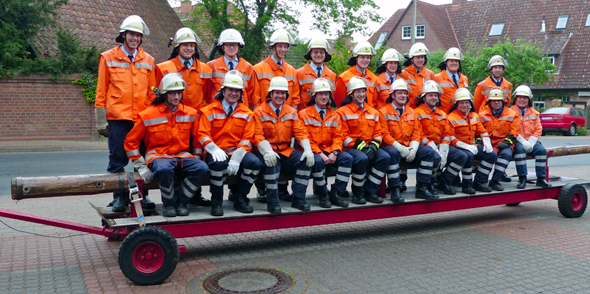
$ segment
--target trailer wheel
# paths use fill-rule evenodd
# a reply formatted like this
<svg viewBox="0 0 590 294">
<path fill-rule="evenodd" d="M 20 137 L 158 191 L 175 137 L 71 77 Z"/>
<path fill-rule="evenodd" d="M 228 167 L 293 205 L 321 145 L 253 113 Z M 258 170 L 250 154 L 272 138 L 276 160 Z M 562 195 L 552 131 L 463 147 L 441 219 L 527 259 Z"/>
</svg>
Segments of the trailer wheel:
<svg viewBox="0 0 590 294">
<path fill-rule="evenodd" d="M 121 246 L 118 259 L 120 268 L 125 276 L 133 282 L 139 285 L 151 285 L 160 284 L 173 273 L 177 265 L 179 258 L 179 252 L 178 245 L 174 237 L 167 231 L 161 228 L 152 226 L 147 226 L 134 231 L 125 238 Z"/>
<path fill-rule="evenodd" d="M 562 188 L 558 196 L 558 204 L 559 210 L 562 215 L 567 218 L 575 218 L 579 217 L 583 215 L 586 209 L 588 201 L 587 193 L 584 187 L 578 184 L 568 184 Z"/>
<path fill-rule="evenodd" d="M 515 203 L 510 203 L 506 204 L 506 206 L 513 207 L 517 206 L 522 202 L 517 202 Z"/>
</svg>

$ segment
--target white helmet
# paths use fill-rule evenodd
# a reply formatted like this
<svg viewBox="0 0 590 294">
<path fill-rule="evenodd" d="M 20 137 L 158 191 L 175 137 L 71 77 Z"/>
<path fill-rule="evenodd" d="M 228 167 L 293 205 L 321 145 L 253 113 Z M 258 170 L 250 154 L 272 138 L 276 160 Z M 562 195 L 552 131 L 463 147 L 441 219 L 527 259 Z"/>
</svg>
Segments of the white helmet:
<svg viewBox="0 0 590 294">
<path fill-rule="evenodd" d="M 317 78 L 314 82 L 312 86 L 312 95 L 314 95 L 320 92 L 332 92 L 333 90 L 332 88 L 333 86 L 331 81 L 327 79 L 321 78 Z"/>
<path fill-rule="evenodd" d="M 365 79 L 360 77 L 355 76 L 351 78 L 347 84 L 347 93 L 350 95 L 354 90 L 363 88 L 366 89 L 367 89 L 366 82 L 365 84 Z"/>
<path fill-rule="evenodd" d="M 245 46 L 244 40 L 243 39 L 241 35 L 237 30 L 233 29 L 227 29 L 223 31 L 222 31 L 218 40 L 218 46 L 220 46 L 224 44 L 225 43 L 237 43 L 241 46 Z"/>
<path fill-rule="evenodd" d="M 281 28 L 273 32 L 269 41 L 269 46 L 271 47 L 275 45 L 277 43 L 286 43 L 290 45 L 295 45 L 294 40 L 292 36 L 286 30 Z"/>
<path fill-rule="evenodd" d="M 463 56 L 463 55 L 459 49 L 455 47 L 452 47 L 448 49 L 444 55 L 443 60 L 446 61 L 450 59 L 452 59 L 462 61 L 464 57 Z"/>
<path fill-rule="evenodd" d="M 414 57 L 415 56 L 419 56 L 423 55 L 426 56 L 429 52 L 427 48 L 423 43 L 419 42 L 418 42 L 413 45 L 412 45 L 410 49 L 409 48 L 408 56 L 410 59 Z"/>
<path fill-rule="evenodd" d="M 160 94 L 164 94 L 168 92 L 168 91 L 183 90 L 185 89 L 186 83 L 182 78 L 182 74 L 178 73 L 169 73 L 165 75 L 164 76 L 161 81 L 159 86 L 159 90 Z"/>
<path fill-rule="evenodd" d="M 502 56 L 498 55 L 493 55 L 489 61 L 488 65 L 488 69 L 490 69 L 494 66 L 499 65 L 506 67 L 508 64 L 506 60 Z"/>
<path fill-rule="evenodd" d="M 146 36 L 150 34 L 149 28 L 147 26 L 141 17 L 137 15 L 130 15 L 122 22 L 119 28 L 119 32 L 121 33 L 127 31 L 132 31 L 140 33 Z"/>
<path fill-rule="evenodd" d="M 502 89 L 497 87 L 492 88 L 488 94 L 488 101 L 497 100 L 505 101 L 504 100 L 504 94 Z"/>
<path fill-rule="evenodd" d="M 201 40 L 195 32 L 191 29 L 187 27 L 183 27 L 176 32 L 172 42 L 173 43 L 175 47 L 177 47 L 182 43 L 199 43 L 203 42 Z"/>
<path fill-rule="evenodd" d="M 533 96 L 531 89 L 527 86 L 526 85 L 522 85 L 518 87 L 517 87 L 513 93 L 512 95 L 513 97 L 520 96 L 525 96 L 532 100 Z"/>
<path fill-rule="evenodd" d="M 438 93 L 440 97 L 440 94 L 444 93 L 444 92 L 441 86 L 433 80 L 427 80 L 424 84 L 421 91 L 421 95 L 425 95 L 427 93 Z"/>
<path fill-rule="evenodd" d="M 311 55 L 311 50 L 314 49 L 324 49 L 325 53 L 324 62 L 328 62 L 330 61 L 332 57 L 327 50 L 331 49 L 330 45 L 326 39 L 322 37 L 316 37 L 318 38 L 313 38 L 309 41 L 308 46 L 308 52 L 303 57 L 307 60 L 312 60 Z"/>
<path fill-rule="evenodd" d="M 454 96 L 451 102 L 454 104 L 460 101 L 466 100 L 470 101 L 473 99 L 473 95 L 471 94 L 467 88 L 460 88 L 455 91 Z"/>
<path fill-rule="evenodd" d="M 389 94 L 393 93 L 394 91 L 401 90 L 408 91 L 409 93 L 409 86 L 405 80 L 403 79 L 396 79 L 391 85 L 389 90 Z"/>
<path fill-rule="evenodd" d="M 353 53 L 353 57 L 357 57 L 359 55 L 372 55 L 370 56 L 376 55 L 376 52 L 374 48 L 369 42 L 365 41 L 360 41 L 362 42 L 357 43 L 352 52 Z"/>
<path fill-rule="evenodd" d="M 244 80 L 242 75 L 239 71 L 235 70 L 230 70 L 232 71 L 227 72 L 223 80 L 221 89 L 225 88 L 225 87 L 237 89 L 242 90 L 244 89 Z"/>
<path fill-rule="evenodd" d="M 404 59 L 405 59 L 401 53 L 396 50 L 392 48 L 388 49 L 383 53 L 381 60 L 381 63 L 384 64 L 390 61 L 396 61 L 401 63 Z"/>
<path fill-rule="evenodd" d="M 273 77 L 271 80 L 268 90 L 269 95 L 273 90 L 289 91 L 289 85 L 287 79 L 283 77 Z"/>
</svg>

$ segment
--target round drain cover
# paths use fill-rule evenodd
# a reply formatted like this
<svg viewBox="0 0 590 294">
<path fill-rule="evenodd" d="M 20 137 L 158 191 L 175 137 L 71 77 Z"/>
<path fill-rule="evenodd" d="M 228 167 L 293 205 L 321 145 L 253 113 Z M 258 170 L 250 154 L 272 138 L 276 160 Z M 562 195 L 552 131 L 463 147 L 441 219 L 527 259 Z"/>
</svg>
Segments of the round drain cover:
<svg viewBox="0 0 590 294">
<path fill-rule="evenodd" d="M 220 272 L 212 275 L 203 280 L 203 288 L 213 294 L 248 294 L 252 293 L 261 294 L 266 294 L 282 292 L 290 288 L 294 281 L 290 275 L 284 272 L 273 269 L 255 268 L 245 268 Z"/>
</svg>

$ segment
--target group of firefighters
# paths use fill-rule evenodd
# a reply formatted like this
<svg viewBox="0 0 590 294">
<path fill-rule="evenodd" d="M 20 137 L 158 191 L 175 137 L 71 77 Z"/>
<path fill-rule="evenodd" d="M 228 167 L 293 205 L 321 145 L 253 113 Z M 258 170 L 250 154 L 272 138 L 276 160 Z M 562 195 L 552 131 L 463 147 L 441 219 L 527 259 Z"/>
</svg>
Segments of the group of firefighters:
<svg viewBox="0 0 590 294">
<path fill-rule="evenodd" d="M 545 177 L 546 150 L 539 141 L 542 129 L 538 112 L 532 108 L 532 91 L 527 85 L 521 85 L 512 93 L 512 85 L 502 75 L 508 62 L 500 56 L 493 56 L 487 65 L 491 75 L 478 85 L 473 96 L 468 89 L 468 78 L 461 73 L 462 53 L 456 47 L 447 50 L 438 75 L 426 68 L 428 51 L 424 44 L 418 42 L 410 48 L 407 59 L 393 48 L 385 51 L 375 75 L 367 68 L 377 52 L 368 42 L 358 42 L 347 64 L 351 67 L 338 76 L 325 65 L 331 59 L 329 43 L 321 37 L 309 41 L 306 65 L 296 70 L 284 60 L 293 40 L 292 36 L 282 28 L 274 32 L 268 42 L 273 54 L 254 66 L 237 54 L 246 45 L 239 32 L 233 29 L 222 31 L 215 48 L 224 56 L 206 63 L 199 61 L 197 46 L 201 41 L 191 28 L 179 28 L 169 45 L 174 47 L 168 61 L 155 65 L 154 59 L 141 48 L 142 39 L 150 31 L 140 16 L 132 15 L 122 22 L 116 42 L 121 44 L 101 54 L 95 107 L 98 133 L 107 136 L 110 151 L 108 173 L 122 172 L 130 159 L 146 184 L 157 178 L 163 202 L 163 216 L 168 217 L 188 215 L 188 203 L 211 207 L 211 216 L 223 216 L 224 183 L 228 176 L 237 176 L 237 183 L 229 187 L 234 209 L 244 213 L 252 213 L 247 194 L 260 175 L 265 181 L 256 183 L 258 201 L 266 203 L 269 213 L 281 213 L 279 199 L 290 201 L 292 207 L 304 211 L 311 209 L 305 197 L 310 177 L 321 207 L 348 207 L 346 188 L 351 177 L 352 203 L 382 203 L 377 191 L 387 174 L 387 190 L 393 203 L 404 203 L 402 192 L 406 191 L 407 163 L 417 162 L 415 198 L 431 200 L 439 198 L 438 192 L 451 195 L 456 193 L 451 185 L 459 185 L 463 193 L 503 191 L 502 181 L 510 181 L 504 172 L 513 156 L 519 179 L 517 188 L 525 189 L 527 180 L 526 154 L 535 155 L 537 186 L 549 187 Z M 116 212 L 126 211 L 127 194 L 115 193 L 111 208 Z M 335 181 L 328 190 L 325 170 L 331 164 L 337 169 Z M 201 183 L 209 175 L 211 200 L 201 196 Z M 279 181 L 281 173 L 293 175 L 292 195 L 288 192 L 287 183 Z M 143 207 L 150 210 L 155 207 L 145 190 L 143 194 Z M 474 160 L 481 162 L 474 168 Z"/>
</svg>

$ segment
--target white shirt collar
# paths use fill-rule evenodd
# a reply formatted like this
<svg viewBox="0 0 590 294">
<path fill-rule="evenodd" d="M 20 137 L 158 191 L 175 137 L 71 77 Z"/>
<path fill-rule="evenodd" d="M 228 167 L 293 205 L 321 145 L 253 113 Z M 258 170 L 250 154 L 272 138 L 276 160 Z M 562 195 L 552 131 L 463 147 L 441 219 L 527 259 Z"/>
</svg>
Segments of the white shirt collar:
<svg viewBox="0 0 590 294">
<path fill-rule="evenodd" d="M 268 102 L 272 110 L 276 112 L 277 109 L 278 109 L 281 110 L 282 106 L 278 108 L 275 107 L 273 103 L 270 101 Z"/>
<path fill-rule="evenodd" d="M 323 63 L 322 66 L 317 66 L 315 63 L 311 62 L 310 61 L 310 66 L 311 66 L 313 70 L 317 72 L 317 68 L 320 68 L 322 71 L 323 72 L 324 67 Z"/>
<path fill-rule="evenodd" d="M 447 74 L 452 80 L 453 76 L 453 75 L 457 75 L 457 81 L 459 81 L 459 79 L 458 72 L 454 74 L 453 74 L 447 70 L 446 71 Z"/>
<path fill-rule="evenodd" d="M 316 110 L 318 113 L 318 115 L 320 111 L 323 110 L 324 110 L 324 114 L 327 114 L 327 108 L 325 109 L 320 108 L 317 104 L 314 104 L 314 106 Z"/>
<path fill-rule="evenodd" d="M 120 45 L 120 47 L 124 54 L 128 56 L 129 55 L 131 54 L 129 53 L 125 50 L 124 45 Z M 136 56 L 138 51 L 136 48 L 132 54 L 134 58 L 134 60 Z"/>
<path fill-rule="evenodd" d="M 281 64 L 279 64 L 279 60 L 275 59 L 274 54 L 271 54 L 271 57 L 273 61 L 281 66 L 283 66 L 281 65 L 285 62 L 282 60 L 281 59 Z"/>
<path fill-rule="evenodd" d="M 238 63 L 239 63 L 239 58 L 238 60 L 237 56 L 232 60 L 226 59 L 228 58 L 224 56 L 224 61 L 226 65 L 229 69 L 229 63 L 230 61 L 234 63 L 234 69 L 236 68 Z"/>
<path fill-rule="evenodd" d="M 355 65 L 356 69 L 363 74 L 363 78 L 366 74 L 366 68 L 365 70 L 361 70 L 358 66 Z"/>
<path fill-rule="evenodd" d="M 386 72 L 384 72 L 384 73 L 388 80 L 389 80 L 393 77 L 391 76 Z M 393 79 L 394 81 L 396 78 L 396 74 L 394 74 Z"/>
<path fill-rule="evenodd" d="M 225 99 L 222 100 L 222 105 L 226 114 L 227 114 L 228 111 L 230 106 L 231 106 L 233 110 L 234 112 L 237 106 L 237 102 L 233 104 L 231 104 L 227 103 Z"/>
<path fill-rule="evenodd" d="M 501 83 L 502 81 L 502 76 L 500 79 L 496 79 L 494 76 L 490 76 L 494 82 L 495 81 L 497 83 Z"/>
<path fill-rule="evenodd" d="M 193 61 L 193 59 L 186 60 L 178 55 L 177 57 L 181 62 L 184 65 L 185 62 L 188 61 L 189 63 L 189 68 L 192 67 Z"/>
<path fill-rule="evenodd" d="M 391 104 L 394 108 L 394 110 L 395 108 L 397 112 L 398 107 L 395 105 L 393 101 L 392 100 Z M 404 105 L 400 108 L 402 109 L 402 114 L 405 109 L 405 105 Z"/>
</svg>

